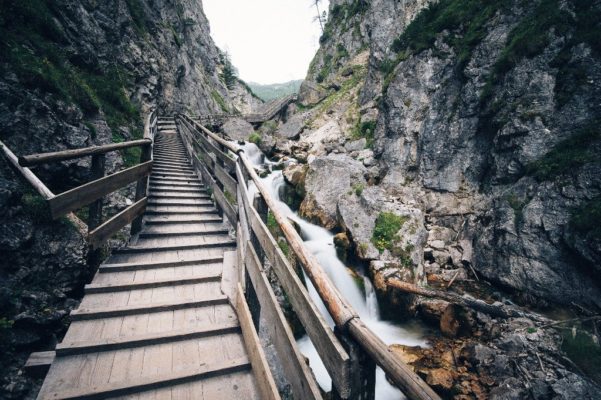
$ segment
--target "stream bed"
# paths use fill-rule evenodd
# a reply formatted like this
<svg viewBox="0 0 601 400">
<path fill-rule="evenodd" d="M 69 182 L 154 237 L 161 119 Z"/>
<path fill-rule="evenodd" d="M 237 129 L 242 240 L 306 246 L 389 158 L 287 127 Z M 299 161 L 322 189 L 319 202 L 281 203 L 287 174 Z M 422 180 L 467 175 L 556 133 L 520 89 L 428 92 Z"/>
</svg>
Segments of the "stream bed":
<svg viewBox="0 0 601 400">
<path fill-rule="evenodd" d="M 398 324 L 382 320 L 376 295 L 372 283 L 361 270 L 355 269 L 351 270 L 338 258 L 334 243 L 334 234 L 327 230 L 303 219 L 285 203 L 280 199 L 285 183 L 282 171 L 270 168 L 274 163 L 267 159 L 257 146 L 252 143 L 247 143 L 242 146 L 246 155 L 256 167 L 262 170 L 272 171 L 261 179 L 272 196 L 276 200 L 280 211 L 286 216 L 299 225 L 302 238 L 309 249 L 317 259 L 336 287 L 357 312 L 363 322 L 387 344 L 401 344 L 411 346 L 426 346 L 425 336 L 426 328 L 417 323 Z M 327 392 L 331 390 L 331 380 L 308 335 L 297 340 L 301 352 L 310 360 L 310 365 L 321 388 Z M 404 398 L 403 394 L 386 380 L 384 372 L 378 367 L 376 373 L 376 400 L 396 400 Z M 309 294 L 330 325 L 334 324 L 318 294 L 310 280 L 306 277 Z M 364 290 L 358 284 L 353 276 L 353 271 L 363 279 Z M 250 191 L 257 190 L 253 186 Z"/>
</svg>

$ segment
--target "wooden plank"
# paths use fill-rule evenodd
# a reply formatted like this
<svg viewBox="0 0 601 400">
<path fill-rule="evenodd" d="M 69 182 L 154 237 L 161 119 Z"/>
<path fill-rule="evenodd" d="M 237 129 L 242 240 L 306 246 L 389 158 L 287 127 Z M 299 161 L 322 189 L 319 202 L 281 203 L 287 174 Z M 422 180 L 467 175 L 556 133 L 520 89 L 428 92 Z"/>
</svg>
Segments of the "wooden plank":
<svg viewBox="0 0 601 400">
<path fill-rule="evenodd" d="M 224 190 L 227 190 L 231 196 L 236 196 L 237 190 L 237 183 L 235 179 L 219 165 L 215 165 L 215 175 L 218 181 L 222 183 L 224 187 Z"/>
<path fill-rule="evenodd" d="M 156 333 L 150 333 L 133 336 L 124 336 L 115 338 L 111 338 L 88 342 L 64 342 L 56 346 L 56 356 L 60 357 L 90 353 L 111 351 L 176 342 L 213 336 L 217 336 L 234 333 L 238 333 L 240 329 L 238 322 L 234 320 L 220 323 L 216 325 L 207 326 L 201 325 L 195 327 L 191 329 L 185 329 L 173 330 Z"/>
<path fill-rule="evenodd" d="M 147 203 L 147 197 L 145 197 L 138 201 L 113 217 L 88 234 L 88 241 L 94 249 L 99 247 L 114 234 L 122 228 L 144 213 Z"/>
<path fill-rule="evenodd" d="M 224 252 L 223 261 L 223 270 L 221 284 L 221 290 L 223 294 L 227 295 L 230 300 L 232 304 L 235 304 L 236 286 L 238 281 L 238 274 L 237 255 L 236 251 L 230 251 Z"/>
<path fill-rule="evenodd" d="M 79 158 L 92 155 L 99 155 L 118 150 L 121 150 L 134 147 L 150 146 L 152 142 L 150 139 L 140 139 L 131 141 L 95 146 L 91 146 L 79 149 L 75 149 L 28 155 L 19 157 L 19 165 L 29 167 L 45 163 L 61 161 Z"/>
<path fill-rule="evenodd" d="M 31 353 L 24 366 L 24 370 L 30 375 L 36 377 L 43 377 L 48 371 L 51 365 L 54 361 L 56 356 L 56 351 L 45 351 L 43 352 L 37 352 Z"/>
<path fill-rule="evenodd" d="M 236 209 L 232 207 L 228 201 L 219 187 L 216 184 L 213 188 L 213 193 L 215 200 L 221 208 L 227 217 L 232 226 L 237 226 L 238 214 Z"/>
<path fill-rule="evenodd" d="M 98 273 L 111 273 L 116 272 L 137 271 L 157 269 L 195 265 L 218 263 L 223 261 L 223 256 L 211 256 L 213 257 L 200 258 L 185 260 L 181 259 L 176 261 L 156 262 L 146 263 L 130 263 L 108 264 L 101 264 Z"/>
<path fill-rule="evenodd" d="M 119 254 L 148 253 L 154 253 L 158 252 L 179 250 L 200 249 L 210 248 L 231 247 L 235 246 L 235 241 L 230 239 L 225 239 L 216 241 L 175 245 L 168 245 L 148 247 L 137 247 L 131 246 L 113 251 L 113 254 Z"/>
<path fill-rule="evenodd" d="M 97 319 L 149 313 L 154 313 L 184 309 L 189 308 L 209 306 L 212 305 L 227 304 L 228 300 L 227 296 L 220 296 L 214 298 L 195 301 L 184 301 L 141 305 L 101 308 L 80 308 L 71 312 L 71 319 L 75 321 Z"/>
<path fill-rule="evenodd" d="M 223 145 L 227 148 L 235 153 L 237 151 L 237 147 L 232 144 L 213 134 L 208 136 L 207 131 L 202 130 L 200 131 L 191 126 L 191 130 L 195 138 L 199 140 L 207 151 L 212 153 L 227 166 L 227 168 L 233 171 L 235 167 L 235 160 L 229 157 L 226 153 L 222 151 L 215 145 L 209 140 L 209 138 Z M 191 122 L 195 127 L 200 127 L 200 125 L 193 121 Z M 188 124 L 191 123 L 188 121 L 184 121 Z M 194 135 L 195 131 L 198 134 Z"/>
<path fill-rule="evenodd" d="M 350 395 L 351 388 L 350 357 L 311 299 L 305 287 L 290 264 L 254 208 L 249 208 L 250 204 L 246 202 L 246 212 L 250 217 L 250 224 L 283 288 L 289 301 L 320 356 L 339 394 L 344 398 Z"/>
<path fill-rule="evenodd" d="M 251 367 L 248 357 L 241 357 L 235 359 L 202 365 L 193 371 L 183 371 L 174 373 L 157 375 L 148 377 L 135 378 L 113 383 L 109 383 L 88 387 L 80 388 L 45 394 L 41 399 L 44 400 L 74 400 L 103 399 L 134 394 L 176 385 L 192 382 L 203 379 L 225 375 L 247 370 Z"/>
<path fill-rule="evenodd" d="M 239 283 L 237 286 L 236 305 L 236 310 L 239 320 L 245 344 L 256 380 L 259 391 L 263 400 L 279 400 L 280 396 L 276 386 L 264 353 L 257 333 L 253 324 L 251 315 L 245 300 L 244 294 Z"/>
<path fill-rule="evenodd" d="M 248 241 L 245 263 L 247 270 L 261 307 L 261 314 L 267 322 L 265 326 L 281 361 L 284 374 L 291 385 L 294 397 L 300 399 L 322 399 L 320 390 L 304 358 L 297 346 L 296 342 L 270 285 L 266 277 L 261 271 L 260 263 L 254 250 Z"/>
<path fill-rule="evenodd" d="M 89 284 L 85 286 L 85 294 L 104 293 L 132 290 L 136 290 L 180 285 L 201 283 L 221 280 L 221 273 L 217 272 L 207 271 L 204 275 L 175 279 L 162 279 L 149 281 L 130 283 L 102 284 Z"/>
<path fill-rule="evenodd" d="M 52 217 L 55 219 L 64 214 L 82 207 L 126 185 L 139 179 L 143 176 L 150 174 L 152 167 L 152 161 L 147 162 L 105 177 L 88 183 L 60 194 L 49 200 Z"/>
</svg>

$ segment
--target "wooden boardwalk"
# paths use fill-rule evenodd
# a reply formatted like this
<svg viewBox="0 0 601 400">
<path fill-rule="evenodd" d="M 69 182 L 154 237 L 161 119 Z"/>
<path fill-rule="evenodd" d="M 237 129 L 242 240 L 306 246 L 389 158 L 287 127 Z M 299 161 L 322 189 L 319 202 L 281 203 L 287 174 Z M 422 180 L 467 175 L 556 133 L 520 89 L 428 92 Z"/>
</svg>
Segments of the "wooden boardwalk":
<svg viewBox="0 0 601 400">
<path fill-rule="evenodd" d="M 209 193 L 193 170 L 173 120 L 161 120 L 153 152 L 154 162 L 150 182 L 144 229 L 130 246 L 117 251 L 100 267 L 93 280 L 85 289 L 85 295 L 78 309 L 72 312 L 72 322 L 63 341 L 56 347 L 56 359 L 52 364 L 39 394 L 38 399 L 82 399 L 95 398 L 168 399 L 260 399 L 259 387 L 264 379 L 258 379 L 250 357 L 256 350 L 241 329 L 241 321 L 232 305 L 237 279 L 227 279 L 235 274 L 236 263 L 235 242 L 228 234 L 228 229 L 210 199 Z"/>
</svg>

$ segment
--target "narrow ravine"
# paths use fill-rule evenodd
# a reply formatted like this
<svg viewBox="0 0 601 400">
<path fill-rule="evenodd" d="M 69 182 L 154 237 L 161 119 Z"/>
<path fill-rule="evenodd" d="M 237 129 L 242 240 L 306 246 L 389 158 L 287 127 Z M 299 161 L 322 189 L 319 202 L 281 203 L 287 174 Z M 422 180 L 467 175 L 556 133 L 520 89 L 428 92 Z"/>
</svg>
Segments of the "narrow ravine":
<svg viewBox="0 0 601 400">
<path fill-rule="evenodd" d="M 313 253 L 332 281 L 344 297 L 354 308 L 364 322 L 387 344 L 400 344 L 412 346 L 427 346 L 424 337 L 424 328 L 417 324 L 398 325 L 382 320 L 380 315 L 378 301 L 371 281 L 360 271 L 354 270 L 360 274 L 364 284 L 364 291 L 360 289 L 348 267 L 338 258 L 333 240 L 334 236 L 331 232 L 321 227 L 306 221 L 281 200 L 281 191 L 285 183 L 282 171 L 269 168 L 273 165 L 254 143 L 246 143 L 243 147 L 246 155 L 254 165 L 261 169 L 272 171 L 262 179 L 271 196 L 276 200 L 281 212 L 300 226 L 301 236 L 307 246 Z M 309 358 L 311 367 L 321 388 L 326 391 L 331 391 L 331 380 L 309 337 L 305 336 L 298 340 L 298 344 L 303 354 Z M 388 383 L 382 370 L 378 367 L 376 375 L 376 400 L 397 400 L 404 397 L 400 391 Z M 333 328 L 334 324 L 311 282 L 306 279 L 310 296 Z M 249 190 L 257 190 L 253 187 Z"/>
</svg>

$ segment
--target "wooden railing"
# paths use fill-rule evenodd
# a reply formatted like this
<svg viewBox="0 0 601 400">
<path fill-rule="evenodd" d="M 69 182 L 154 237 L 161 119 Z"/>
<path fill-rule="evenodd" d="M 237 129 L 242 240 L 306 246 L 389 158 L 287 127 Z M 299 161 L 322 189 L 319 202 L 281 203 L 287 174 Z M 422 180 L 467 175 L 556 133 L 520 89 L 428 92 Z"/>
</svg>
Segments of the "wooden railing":
<svg viewBox="0 0 601 400">
<path fill-rule="evenodd" d="M 300 352 L 264 271 L 264 260 L 269 262 L 292 307 L 320 356 L 332 380 L 332 399 L 373 399 L 375 387 L 375 364 L 379 365 L 393 382 L 411 399 L 439 399 L 435 392 L 391 351 L 361 320 L 354 310 L 338 291 L 312 253 L 307 249 L 298 233 L 278 207 L 240 147 L 213 133 L 187 115 L 179 115 L 176 120 L 194 166 L 212 192 L 219 209 L 236 229 L 239 273 L 238 280 L 245 289 L 244 295 L 257 328 L 261 317 L 268 322 L 265 326 L 282 365 L 283 372 L 290 384 L 295 398 L 306 399 L 322 399 L 321 394 L 313 376 Z M 268 213 L 273 214 L 294 255 L 315 287 L 335 324 L 335 330 L 331 329 L 311 299 L 306 288 L 266 225 Z M 250 181 L 259 189 L 252 199 L 249 194 Z"/>
<path fill-rule="evenodd" d="M 48 203 L 51 217 L 55 219 L 67 215 L 69 219 L 76 223 L 79 229 L 87 238 L 92 248 L 96 249 L 119 230 L 131 222 L 133 235 L 141 229 L 141 217 L 145 210 L 147 202 L 146 196 L 148 184 L 148 178 L 152 169 L 152 146 L 157 127 L 157 117 L 153 111 L 148 116 L 145 122 L 143 139 L 119 143 L 47 153 L 28 155 L 17 158 L 6 146 L 2 145 L 4 153 L 12 164 Z M 56 195 L 49 190 L 35 175 L 28 167 L 48 163 L 81 158 L 91 155 L 91 181 L 78 187 Z M 135 203 L 103 223 L 102 219 L 103 197 L 133 182 L 137 182 Z M 105 176 L 105 154 L 109 152 L 126 149 L 140 146 L 142 150 L 139 164 L 130 168 Z M 74 215 L 72 212 L 88 205 L 89 209 L 87 225 Z"/>
</svg>

